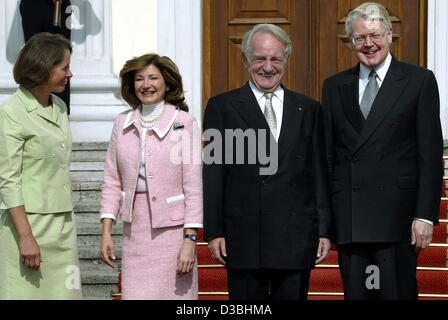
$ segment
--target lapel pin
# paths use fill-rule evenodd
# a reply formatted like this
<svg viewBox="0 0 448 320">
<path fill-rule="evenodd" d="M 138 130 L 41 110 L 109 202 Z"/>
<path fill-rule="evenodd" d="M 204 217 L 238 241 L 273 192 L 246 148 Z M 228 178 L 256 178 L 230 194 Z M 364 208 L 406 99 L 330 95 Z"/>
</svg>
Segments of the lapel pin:
<svg viewBox="0 0 448 320">
<path fill-rule="evenodd" d="M 299 111 L 303 111 L 303 108 L 300 106 L 298 106 L 298 109 Z"/>
<path fill-rule="evenodd" d="M 173 129 L 176 130 L 184 128 L 184 125 L 183 125 L 179 123 L 175 122 L 173 126 Z"/>
</svg>

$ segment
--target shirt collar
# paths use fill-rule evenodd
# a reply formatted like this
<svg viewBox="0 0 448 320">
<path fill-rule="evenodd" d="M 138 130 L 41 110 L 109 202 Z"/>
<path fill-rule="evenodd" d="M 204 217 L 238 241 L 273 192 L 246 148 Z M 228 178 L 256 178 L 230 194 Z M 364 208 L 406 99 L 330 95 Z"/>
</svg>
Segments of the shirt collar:
<svg viewBox="0 0 448 320">
<path fill-rule="evenodd" d="M 22 86 L 20 86 L 18 90 L 18 95 L 25 107 L 28 112 L 31 112 L 42 107 L 38 101 L 34 96 L 31 91 Z"/>
<path fill-rule="evenodd" d="M 169 104 L 165 104 L 163 113 L 160 120 L 152 129 L 156 133 L 159 138 L 163 139 L 172 127 L 179 112 L 179 110 L 174 106 Z M 137 128 L 141 128 L 139 121 L 141 113 L 140 108 L 136 108 L 132 110 L 129 110 L 123 125 L 123 131 L 133 125 Z"/>
<path fill-rule="evenodd" d="M 163 100 L 155 104 L 147 105 L 142 105 L 142 112 L 143 117 L 146 117 L 156 110 L 158 110 L 164 107 L 165 103 Z"/>
<path fill-rule="evenodd" d="M 252 81 L 249 81 L 250 88 L 251 88 L 256 98 L 257 102 L 260 102 L 261 99 L 265 97 L 264 96 L 265 92 L 262 91 L 255 86 Z M 282 102 L 283 102 L 284 96 L 284 90 L 280 84 L 274 91 L 273 94 Z"/>
<path fill-rule="evenodd" d="M 384 79 L 387 73 L 391 63 L 392 59 L 392 56 L 389 52 L 386 58 L 375 70 L 377 74 L 380 81 L 384 81 Z M 365 80 L 368 79 L 369 74 L 372 70 L 370 69 L 361 63 L 360 64 L 360 74 L 359 76 L 361 80 Z"/>
</svg>

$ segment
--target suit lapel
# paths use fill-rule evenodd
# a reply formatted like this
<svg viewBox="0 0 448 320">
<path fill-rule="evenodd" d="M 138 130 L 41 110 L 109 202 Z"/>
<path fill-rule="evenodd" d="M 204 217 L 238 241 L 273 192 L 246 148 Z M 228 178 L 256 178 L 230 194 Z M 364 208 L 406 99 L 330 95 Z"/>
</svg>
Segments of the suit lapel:
<svg viewBox="0 0 448 320">
<path fill-rule="evenodd" d="M 280 160 L 287 152 L 296 140 L 301 128 L 303 116 L 305 109 L 289 90 L 284 87 L 284 94 L 283 111 L 282 124 L 279 138 L 278 149 L 278 159 Z"/>
<path fill-rule="evenodd" d="M 49 122 L 62 129 L 64 129 L 65 132 L 67 130 L 66 129 L 63 123 L 61 123 L 61 116 L 60 118 L 61 111 L 61 107 L 57 104 L 53 98 L 54 97 L 51 97 L 52 103 L 53 104 L 52 109 L 51 117 L 49 117 L 49 113 L 47 113 L 40 105 L 35 111 L 36 115 L 37 115 Z"/>
<path fill-rule="evenodd" d="M 299 132 L 300 132 L 304 109 L 290 91 L 284 87 L 284 96 L 283 109 L 282 124 L 278 142 L 278 159 L 282 158 L 293 144 Z M 249 128 L 259 129 L 263 129 L 270 133 L 270 130 L 268 124 L 248 83 L 240 89 L 240 93 L 232 107 L 238 112 Z M 274 137 L 270 134 L 269 137 L 275 143 Z"/>
<path fill-rule="evenodd" d="M 408 81 L 408 79 L 403 78 L 402 70 L 399 62 L 394 57 L 389 69 L 373 104 L 369 115 L 359 138 L 357 146 L 354 151 L 355 154 L 366 142 L 378 127 L 393 107 L 403 91 Z"/>
<path fill-rule="evenodd" d="M 256 99 L 248 83 L 241 88 L 238 96 L 233 104 L 233 108 L 238 112 L 249 128 L 258 129 L 266 129 L 269 133 L 269 127 Z"/>
<path fill-rule="evenodd" d="M 342 100 L 342 108 L 345 115 L 347 119 L 352 126 L 359 135 L 363 128 L 365 121 L 360 111 L 359 104 L 359 65 L 352 69 L 348 75 L 347 74 L 344 83 L 340 87 L 341 94 Z"/>
</svg>

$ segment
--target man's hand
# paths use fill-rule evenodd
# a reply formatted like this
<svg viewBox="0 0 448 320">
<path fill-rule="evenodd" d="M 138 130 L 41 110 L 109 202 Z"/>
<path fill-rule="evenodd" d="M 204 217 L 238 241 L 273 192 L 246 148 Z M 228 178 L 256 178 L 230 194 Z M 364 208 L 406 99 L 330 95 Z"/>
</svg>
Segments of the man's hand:
<svg viewBox="0 0 448 320">
<path fill-rule="evenodd" d="M 418 220 L 414 220 L 412 226 L 411 232 L 412 238 L 411 244 L 416 246 L 415 247 L 416 252 L 418 252 L 428 247 L 430 244 L 432 240 L 433 232 L 433 226 L 425 222 Z"/>
<path fill-rule="evenodd" d="M 224 265 L 226 264 L 224 260 L 227 257 L 225 240 L 222 236 L 221 238 L 216 238 L 209 241 L 208 246 L 210 252 L 213 258 L 217 260 Z"/>
<path fill-rule="evenodd" d="M 316 260 L 315 264 L 317 265 L 318 264 L 322 262 L 327 258 L 331 247 L 331 243 L 329 239 L 327 238 L 319 238 L 319 242 Z"/>
</svg>

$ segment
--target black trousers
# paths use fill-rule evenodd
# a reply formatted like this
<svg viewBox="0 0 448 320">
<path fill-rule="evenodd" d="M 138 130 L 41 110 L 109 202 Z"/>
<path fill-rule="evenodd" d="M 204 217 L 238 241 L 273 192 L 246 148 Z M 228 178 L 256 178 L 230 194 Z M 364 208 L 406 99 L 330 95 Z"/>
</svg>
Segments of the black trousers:
<svg viewBox="0 0 448 320">
<path fill-rule="evenodd" d="M 414 300 L 418 299 L 418 294 L 416 274 L 418 255 L 409 243 L 355 243 L 351 244 L 338 246 L 338 253 L 340 269 L 344 287 L 344 295 L 346 300 Z"/>
<path fill-rule="evenodd" d="M 307 300 L 310 277 L 310 270 L 286 270 L 264 269 L 257 270 L 237 269 L 227 269 L 227 273 L 229 296 L 230 300 Z"/>
</svg>

